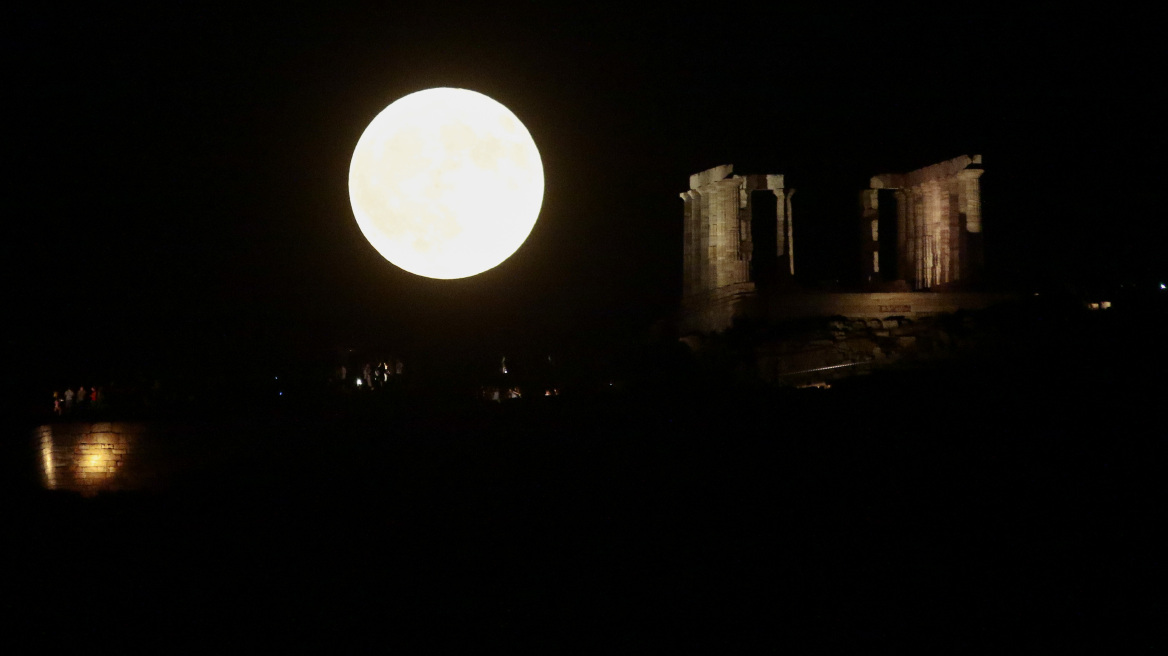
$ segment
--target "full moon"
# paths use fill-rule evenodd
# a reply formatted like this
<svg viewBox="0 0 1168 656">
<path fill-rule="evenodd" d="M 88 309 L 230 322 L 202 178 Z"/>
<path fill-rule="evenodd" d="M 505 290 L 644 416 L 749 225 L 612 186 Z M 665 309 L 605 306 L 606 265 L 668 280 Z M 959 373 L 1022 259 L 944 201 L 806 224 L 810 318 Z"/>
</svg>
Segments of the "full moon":
<svg viewBox="0 0 1168 656">
<path fill-rule="evenodd" d="M 464 89 L 438 88 L 411 93 L 387 106 L 365 129 L 354 150 L 349 172 L 349 195 L 355 218 L 366 239 L 387 260 L 406 271 L 431 278 L 452 279 L 472 276 L 497 266 L 522 246 L 537 220 L 543 199 L 544 179 L 542 161 L 531 135 L 517 117 L 503 105 L 482 94 Z"/>
</svg>

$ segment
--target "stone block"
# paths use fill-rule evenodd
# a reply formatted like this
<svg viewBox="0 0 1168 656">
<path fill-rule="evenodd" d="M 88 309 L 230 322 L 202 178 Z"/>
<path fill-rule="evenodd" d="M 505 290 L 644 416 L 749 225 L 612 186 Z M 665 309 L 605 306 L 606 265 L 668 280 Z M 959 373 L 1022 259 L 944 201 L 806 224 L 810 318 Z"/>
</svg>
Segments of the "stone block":
<svg viewBox="0 0 1168 656">
<path fill-rule="evenodd" d="M 877 345 L 869 339 L 863 338 L 853 338 L 841 343 L 840 346 L 847 351 L 856 354 L 871 354 Z"/>
<path fill-rule="evenodd" d="M 899 336 L 897 339 L 897 343 L 899 347 L 904 348 L 912 348 L 916 346 L 916 342 L 917 338 L 914 336 Z"/>
</svg>

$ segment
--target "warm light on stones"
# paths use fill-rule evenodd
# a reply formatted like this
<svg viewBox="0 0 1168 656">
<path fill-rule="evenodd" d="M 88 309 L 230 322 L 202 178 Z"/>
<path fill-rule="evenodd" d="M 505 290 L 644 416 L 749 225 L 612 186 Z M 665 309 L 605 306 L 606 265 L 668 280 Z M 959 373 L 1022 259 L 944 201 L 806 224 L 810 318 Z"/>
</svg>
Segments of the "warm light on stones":
<svg viewBox="0 0 1168 656">
<path fill-rule="evenodd" d="M 354 214 L 362 233 L 381 255 L 402 269 L 426 277 L 446 279 L 469 277 L 499 265 L 518 249 L 529 235 L 538 217 L 543 198 L 544 178 L 541 159 L 532 137 L 517 117 L 502 104 L 474 91 L 438 87 L 410 94 L 392 103 L 370 123 L 357 143 L 350 166 L 349 192 Z"/>
<path fill-rule="evenodd" d="M 135 442 L 144 429 L 140 425 L 113 423 L 89 423 L 74 423 L 46 425 L 37 429 L 42 470 L 42 482 L 46 489 L 75 491 L 90 496 L 105 491 L 137 488 L 140 482 L 127 475 Z"/>
</svg>

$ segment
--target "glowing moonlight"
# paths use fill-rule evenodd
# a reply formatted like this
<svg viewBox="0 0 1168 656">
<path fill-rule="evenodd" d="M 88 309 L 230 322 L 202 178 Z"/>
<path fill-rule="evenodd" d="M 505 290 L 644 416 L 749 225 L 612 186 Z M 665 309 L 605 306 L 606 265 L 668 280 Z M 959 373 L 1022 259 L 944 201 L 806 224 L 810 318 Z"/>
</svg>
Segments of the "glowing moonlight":
<svg viewBox="0 0 1168 656">
<path fill-rule="evenodd" d="M 542 163 L 534 141 L 519 119 L 501 104 L 484 95 L 464 89 L 436 88 L 410 94 L 390 104 L 367 126 L 354 151 L 349 172 L 349 194 L 356 220 L 365 237 L 388 261 L 412 273 L 433 278 L 452 279 L 475 275 L 498 265 L 516 251 L 532 230 L 541 208 L 544 186 Z"/>
</svg>

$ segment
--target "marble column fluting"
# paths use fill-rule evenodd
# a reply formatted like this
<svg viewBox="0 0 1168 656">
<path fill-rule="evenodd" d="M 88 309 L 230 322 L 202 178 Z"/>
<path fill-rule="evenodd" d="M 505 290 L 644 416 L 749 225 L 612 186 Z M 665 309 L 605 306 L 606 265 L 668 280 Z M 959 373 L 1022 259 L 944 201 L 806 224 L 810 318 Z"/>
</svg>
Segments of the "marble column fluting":
<svg viewBox="0 0 1168 656">
<path fill-rule="evenodd" d="M 794 242 L 793 237 L 793 223 L 792 200 L 796 190 L 792 188 L 785 191 L 785 220 L 787 239 L 787 249 L 788 273 L 792 278 L 795 274 Z"/>
<path fill-rule="evenodd" d="M 897 208 L 897 241 L 898 273 L 901 278 L 906 278 L 911 269 L 910 265 L 911 259 L 906 245 L 909 241 L 909 227 L 905 191 L 898 188 L 895 193 Z"/>
</svg>

